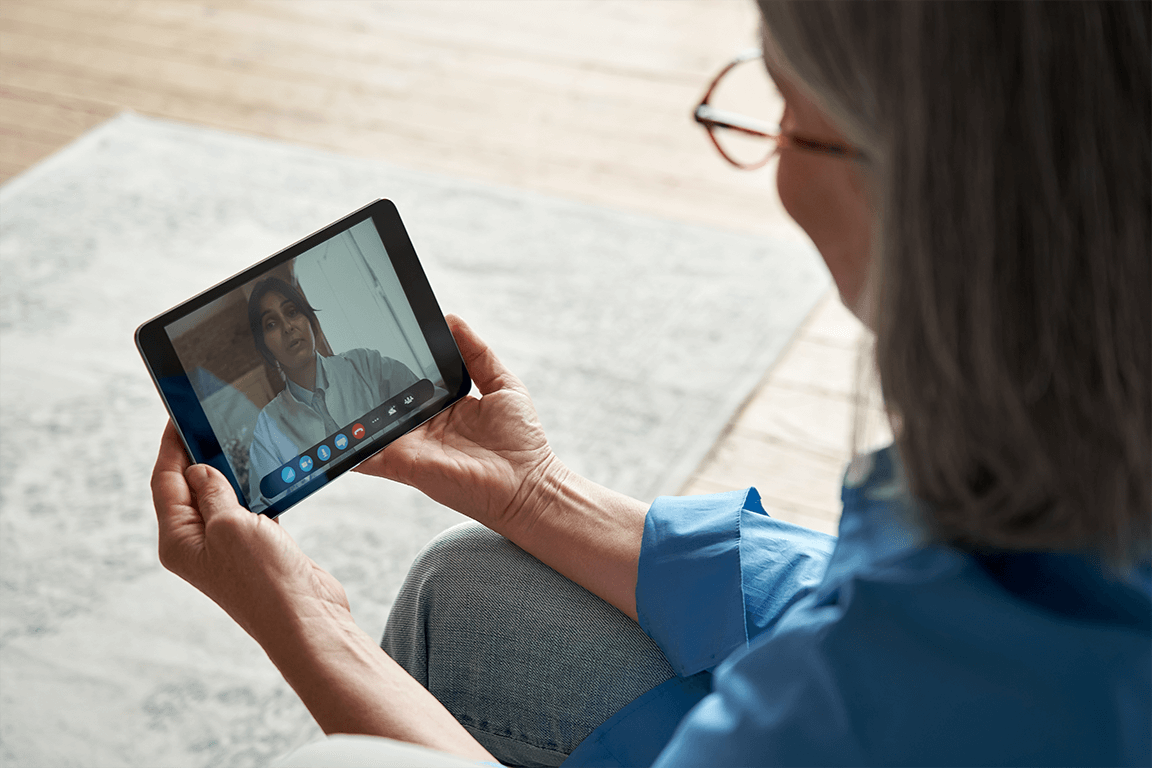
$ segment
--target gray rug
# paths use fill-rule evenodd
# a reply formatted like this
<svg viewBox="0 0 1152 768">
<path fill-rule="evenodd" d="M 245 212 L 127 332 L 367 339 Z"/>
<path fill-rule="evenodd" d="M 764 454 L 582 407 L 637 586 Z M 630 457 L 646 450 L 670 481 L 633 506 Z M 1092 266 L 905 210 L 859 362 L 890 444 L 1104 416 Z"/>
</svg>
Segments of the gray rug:
<svg viewBox="0 0 1152 768">
<path fill-rule="evenodd" d="M 828 284 L 818 256 L 809 249 L 363 161 L 219 132 L 124 114 L 0 189 L 0 763 L 6 766 L 256 766 L 320 735 L 316 726 L 257 646 L 207 599 L 160 568 L 147 481 L 165 414 L 132 344 L 132 331 L 144 320 L 379 196 L 395 200 L 443 307 L 467 318 L 530 387 L 556 450 L 576 471 L 643 499 L 677 491 Z M 285 515 L 282 520 L 308 553 L 345 583 L 359 623 L 377 635 L 409 563 L 424 541 L 461 518 L 404 487 L 350 474 Z"/>
</svg>

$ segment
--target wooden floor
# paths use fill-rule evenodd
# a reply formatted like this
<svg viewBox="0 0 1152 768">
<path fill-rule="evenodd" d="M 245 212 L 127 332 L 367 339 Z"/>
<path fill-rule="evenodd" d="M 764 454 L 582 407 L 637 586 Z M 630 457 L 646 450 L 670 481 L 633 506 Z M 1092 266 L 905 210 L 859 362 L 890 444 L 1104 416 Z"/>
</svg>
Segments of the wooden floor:
<svg viewBox="0 0 1152 768">
<path fill-rule="evenodd" d="M 122 110 L 241 132 L 665 217 L 773 237 L 804 238 L 778 205 L 771 170 L 742 173 L 723 164 L 689 114 L 710 79 L 731 55 L 756 43 L 755 4 L 734 0 L 0 0 L 0 181 L 12 177 Z M 839 516 L 839 478 L 849 454 L 849 430 L 856 351 L 862 330 L 830 292 L 684 490 L 702 492 L 757 485 L 774 515 L 832 533 Z"/>
</svg>

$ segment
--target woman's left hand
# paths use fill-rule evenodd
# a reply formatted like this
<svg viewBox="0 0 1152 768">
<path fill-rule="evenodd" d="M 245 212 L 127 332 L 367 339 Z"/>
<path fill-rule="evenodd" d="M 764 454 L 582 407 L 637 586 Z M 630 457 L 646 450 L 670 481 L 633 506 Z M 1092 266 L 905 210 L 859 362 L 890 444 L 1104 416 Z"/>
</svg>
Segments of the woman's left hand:
<svg viewBox="0 0 1152 768">
<path fill-rule="evenodd" d="M 159 550 L 162 564 L 213 599 L 262 646 L 326 733 L 377 735 L 423 745 L 474 760 L 494 759 L 430 693 L 381 650 L 376 641 L 353 624 L 344 588 L 301 551 L 289 535 L 274 520 L 241 507 L 225 477 L 210 466 L 191 465 L 172 423 L 167 424 L 151 483 L 159 524 Z"/>
<path fill-rule="evenodd" d="M 342 585 L 305 555 L 282 527 L 268 517 L 251 512 L 238 504 L 232 487 L 220 472 L 207 465 L 191 465 L 172 423 L 167 424 L 150 484 L 159 525 L 159 556 L 163 565 L 211 598 L 260 643 L 273 642 L 287 627 L 297 627 L 309 618 L 350 620 L 349 604 Z"/>
</svg>

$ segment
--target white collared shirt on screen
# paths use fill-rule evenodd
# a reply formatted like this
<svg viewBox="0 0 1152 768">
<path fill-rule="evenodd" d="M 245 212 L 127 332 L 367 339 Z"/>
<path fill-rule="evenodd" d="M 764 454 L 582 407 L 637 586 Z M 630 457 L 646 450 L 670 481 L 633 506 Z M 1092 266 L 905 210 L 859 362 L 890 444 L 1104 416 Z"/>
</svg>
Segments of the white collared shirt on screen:
<svg viewBox="0 0 1152 768">
<path fill-rule="evenodd" d="M 313 393 L 292 382 L 263 408 L 257 419 L 249 454 L 249 493 L 253 511 L 259 511 L 269 505 L 259 491 L 261 479 L 307 449 L 329 437 L 341 427 L 349 425 L 385 401 L 417 382 L 419 378 L 404 364 L 370 349 L 355 349 L 327 357 L 317 355 L 317 374 L 316 389 Z"/>
</svg>

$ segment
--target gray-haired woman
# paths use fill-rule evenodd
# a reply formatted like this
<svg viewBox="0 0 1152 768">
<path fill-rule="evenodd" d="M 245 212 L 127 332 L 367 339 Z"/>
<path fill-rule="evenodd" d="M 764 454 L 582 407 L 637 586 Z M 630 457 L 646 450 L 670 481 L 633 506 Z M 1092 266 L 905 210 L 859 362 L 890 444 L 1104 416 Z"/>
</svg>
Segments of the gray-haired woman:
<svg viewBox="0 0 1152 768">
<path fill-rule="evenodd" d="M 327 732 L 385 735 L 473 759 L 529 764 L 664 765 L 849 764 L 1148 764 L 1152 759 L 1152 569 L 1149 564 L 1152 497 L 1152 106 L 1149 4 L 764 3 L 765 61 L 785 100 L 777 176 L 782 203 L 819 248 L 847 305 L 876 332 L 877 363 L 896 444 L 853 461 L 846 475 L 840 537 L 833 539 L 767 518 L 754 491 L 640 504 L 574 475 L 552 454 L 523 386 L 461 321 L 451 323 L 480 392 L 373 458 L 365 470 L 407 483 L 484 524 L 451 531 L 418 559 L 390 621 L 383 653 L 352 623 L 342 588 L 304 556 L 278 527 L 235 506 L 227 484 L 208 467 L 190 467 L 170 429 L 164 440 L 154 481 L 164 563 L 219 601 L 264 647 Z"/>
</svg>

